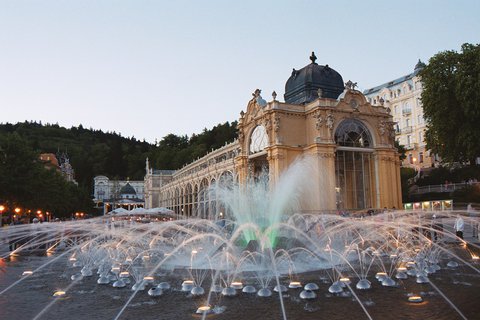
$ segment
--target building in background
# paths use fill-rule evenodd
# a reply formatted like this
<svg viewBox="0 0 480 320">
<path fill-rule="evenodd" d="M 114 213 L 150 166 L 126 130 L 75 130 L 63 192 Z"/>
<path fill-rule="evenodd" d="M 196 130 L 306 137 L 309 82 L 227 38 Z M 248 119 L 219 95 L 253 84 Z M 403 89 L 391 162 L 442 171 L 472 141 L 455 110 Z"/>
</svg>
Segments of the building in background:
<svg viewBox="0 0 480 320">
<path fill-rule="evenodd" d="M 39 159 L 43 164 L 45 168 L 55 170 L 61 174 L 66 180 L 75 184 L 78 185 L 77 181 L 75 179 L 75 172 L 71 164 L 67 153 L 65 152 L 62 153 L 58 152 L 57 155 L 50 153 L 44 153 L 40 154 Z"/>
<path fill-rule="evenodd" d="M 406 148 L 406 159 L 403 161 L 402 166 L 417 168 L 425 168 L 432 167 L 438 164 L 438 157 L 426 149 L 425 136 L 426 123 L 425 122 L 421 99 L 422 87 L 421 79 L 418 74 L 426 65 L 419 60 L 412 73 L 367 90 L 363 92 L 372 105 L 381 105 L 389 109 L 395 123 L 395 139 Z"/>
<path fill-rule="evenodd" d="M 145 207 L 146 209 L 161 207 L 160 198 L 160 192 L 161 188 L 167 184 L 172 181 L 174 170 L 155 170 L 151 168 L 149 163 L 149 159 L 147 157 L 146 162 L 146 174 L 144 180 L 145 190 L 144 197 Z"/>
<path fill-rule="evenodd" d="M 122 180 L 110 179 L 105 176 L 96 176 L 94 179 L 94 195 L 93 200 L 97 208 L 103 208 L 103 212 L 106 213 L 118 208 L 122 208 L 129 210 L 140 207 L 144 207 L 144 181 L 138 181 Z"/>
<path fill-rule="evenodd" d="M 399 169 L 400 165 L 399 156 L 394 145 L 395 134 L 391 115 L 385 107 L 377 103 L 370 103 L 362 92 L 356 90 L 356 83 L 348 80 L 345 84 L 341 75 L 328 65 L 318 65 L 312 52 L 311 63 L 298 70 L 294 69 L 285 85 L 285 102 L 278 101 L 276 92 L 272 92 L 272 100 L 267 101 L 262 98 L 261 91 L 257 89 L 248 103 L 245 111 L 241 111 L 238 123 L 238 139 L 175 171 L 157 175 L 158 180 L 153 187 L 154 172 L 147 162 L 146 193 L 155 206 L 166 207 L 185 217 L 193 216 L 203 218 L 214 219 L 227 215 L 226 210 L 209 190 L 212 185 L 236 182 L 242 184 L 266 171 L 272 188 L 276 185 L 285 171 L 297 160 L 307 156 L 312 162 L 309 173 L 310 195 L 299 199 L 301 212 L 319 212 L 343 210 L 363 210 L 371 208 L 401 208 L 402 204 Z"/>
</svg>

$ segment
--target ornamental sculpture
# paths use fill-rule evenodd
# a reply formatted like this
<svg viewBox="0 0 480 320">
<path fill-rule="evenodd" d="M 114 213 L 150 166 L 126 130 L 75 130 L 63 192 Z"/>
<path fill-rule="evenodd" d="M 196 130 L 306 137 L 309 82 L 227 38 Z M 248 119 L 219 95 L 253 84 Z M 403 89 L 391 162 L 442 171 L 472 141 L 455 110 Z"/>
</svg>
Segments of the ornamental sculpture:
<svg viewBox="0 0 480 320">
<path fill-rule="evenodd" d="M 323 118 L 321 114 L 320 110 L 316 110 L 313 116 L 316 119 L 315 126 L 318 131 L 320 130 L 323 124 L 324 119 Z"/>
</svg>

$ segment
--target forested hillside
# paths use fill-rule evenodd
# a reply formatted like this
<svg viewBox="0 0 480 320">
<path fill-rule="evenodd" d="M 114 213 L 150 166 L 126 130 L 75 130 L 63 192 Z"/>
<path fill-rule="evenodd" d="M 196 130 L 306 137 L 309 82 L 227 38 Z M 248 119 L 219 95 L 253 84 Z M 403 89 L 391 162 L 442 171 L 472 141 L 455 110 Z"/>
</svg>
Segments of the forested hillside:
<svg viewBox="0 0 480 320">
<path fill-rule="evenodd" d="M 0 161 L 5 169 L 7 164 L 12 168 L 22 166 L 22 170 L 0 170 L 0 180 L 9 181 L 9 184 L 0 184 L 0 200 L 12 199 L 18 196 L 19 201 L 27 196 L 14 193 L 19 189 L 14 185 L 24 180 L 27 168 L 34 166 L 30 158 L 37 159 L 40 153 L 49 153 L 66 152 L 75 171 L 75 178 L 82 193 L 92 194 L 93 177 L 97 175 L 105 175 L 111 178 L 138 180 L 143 180 L 145 173 L 145 159 L 148 157 L 152 166 L 158 169 L 177 169 L 210 151 L 236 139 L 236 122 L 220 124 L 209 130 L 205 128 L 202 133 L 196 134 L 189 137 L 170 134 L 162 138 L 157 144 L 153 144 L 133 138 L 126 138 L 115 132 L 103 132 L 99 130 L 86 129 L 80 126 L 67 129 L 56 124 L 44 124 L 33 122 L 25 122 L 14 124 L 0 124 Z M 11 149 L 11 144 L 24 145 L 25 149 L 21 153 L 30 155 L 25 157 L 16 154 L 18 147 Z M 28 195 L 35 194 L 36 190 L 29 190 Z M 28 179 L 35 179 L 35 176 L 29 176 Z"/>
</svg>

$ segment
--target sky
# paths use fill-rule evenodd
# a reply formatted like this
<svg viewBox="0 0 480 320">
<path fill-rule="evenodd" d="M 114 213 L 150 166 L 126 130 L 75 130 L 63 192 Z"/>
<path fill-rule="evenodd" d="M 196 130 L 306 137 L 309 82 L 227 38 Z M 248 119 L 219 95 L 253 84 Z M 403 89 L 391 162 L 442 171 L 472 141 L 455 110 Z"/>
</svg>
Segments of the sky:
<svg viewBox="0 0 480 320">
<path fill-rule="evenodd" d="M 153 142 L 171 133 L 190 136 L 221 123 L 238 120 L 240 111 L 245 110 L 252 93 L 259 87 L 265 100 L 272 100 L 271 93 L 275 90 L 283 102 L 284 86 L 293 68 L 299 69 L 310 63 L 309 56 L 314 50 L 320 65 L 327 64 L 341 74 L 344 80 L 357 82 L 361 91 L 410 73 L 419 59 L 425 62 L 436 53 L 447 50 L 459 50 L 463 43 L 480 43 L 480 0 L 454 0 L 355 1 L 289 0 L 256 1 L 170 0 L 35 0 L 0 0 L 0 122 L 40 121 L 44 123 L 57 123 L 63 127 L 79 126 L 119 133 L 123 136 Z"/>
</svg>

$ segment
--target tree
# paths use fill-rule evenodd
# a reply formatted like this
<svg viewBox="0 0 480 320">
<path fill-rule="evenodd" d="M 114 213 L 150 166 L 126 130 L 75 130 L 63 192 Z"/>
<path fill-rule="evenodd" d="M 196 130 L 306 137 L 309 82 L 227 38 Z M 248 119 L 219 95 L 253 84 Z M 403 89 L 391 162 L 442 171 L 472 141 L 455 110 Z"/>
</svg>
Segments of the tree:
<svg viewBox="0 0 480 320">
<path fill-rule="evenodd" d="M 424 88 L 422 94 L 422 100 L 425 118 L 427 123 L 426 137 L 427 147 L 440 155 L 446 162 L 464 162 L 468 161 L 473 165 L 480 154 L 480 45 L 462 44 L 461 52 L 451 51 L 440 52 L 431 58 L 428 65 L 420 72 Z"/>
</svg>

